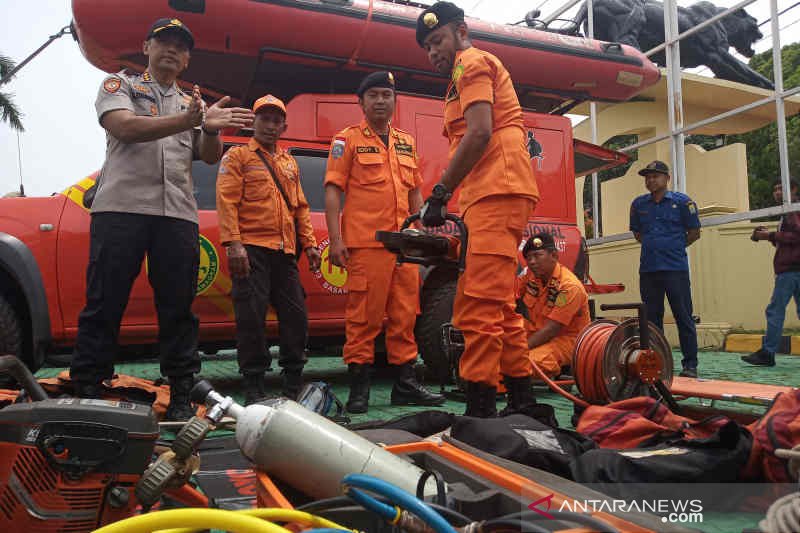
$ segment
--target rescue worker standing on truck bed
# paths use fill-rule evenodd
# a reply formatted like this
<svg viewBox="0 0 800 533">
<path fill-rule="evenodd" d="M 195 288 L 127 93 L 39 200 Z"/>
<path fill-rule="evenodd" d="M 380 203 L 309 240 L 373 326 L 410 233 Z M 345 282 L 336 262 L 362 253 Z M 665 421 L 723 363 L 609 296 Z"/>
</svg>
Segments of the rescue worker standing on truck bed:
<svg viewBox="0 0 800 533">
<path fill-rule="evenodd" d="M 133 283 L 140 272 L 146 254 L 148 278 L 153 289 L 159 325 L 159 354 L 162 374 L 169 378 L 171 397 L 165 417 L 172 420 L 189 419 L 194 413 L 188 396 L 201 363 L 197 351 L 198 321 L 191 310 L 198 279 L 199 251 L 198 219 L 191 174 L 192 160 L 198 158 L 210 164 L 216 163 L 223 152 L 218 132 L 223 128 L 249 126 L 253 114 L 247 109 L 222 107 L 229 101 L 226 97 L 206 109 L 196 85 L 191 96 L 182 93 L 175 81 L 188 64 L 194 37 L 178 19 L 159 19 L 151 27 L 143 46 L 149 65 L 143 74 L 125 71 L 106 77 L 99 91 L 96 106 L 99 122 L 107 132 L 107 150 L 91 209 L 90 254 L 87 270 L 87 302 L 79 317 L 78 333 L 70 373 L 78 395 L 85 398 L 99 397 L 101 381 L 112 378 L 120 325 Z"/>
<path fill-rule="evenodd" d="M 391 126 L 396 100 L 394 76 L 389 72 L 374 72 L 364 78 L 356 92 L 365 117 L 361 122 L 337 133 L 332 143 L 325 176 L 326 218 L 330 241 L 330 259 L 333 264 L 347 269 L 346 341 L 343 354 L 351 379 L 347 410 L 352 413 L 367 413 L 370 387 L 370 370 L 374 360 L 374 342 L 387 316 L 386 343 L 389 364 L 398 366 L 399 374 L 390 395 L 393 405 L 441 405 L 446 399 L 427 390 L 416 380 L 414 368 L 418 353 L 414 332 L 419 299 L 419 270 L 414 264 L 397 264 L 397 257 L 385 249 L 375 238 L 376 230 L 397 231 L 409 214 L 418 210 L 422 202 L 419 188 L 422 183 L 414 140 L 411 135 Z M 343 191 L 346 198 L 340 229 L 339 216 Z"/>
<path fill-rule="evenodd" d="M 540 233 L 529 238 L 522 250 L 529 270 L 519 277 L 518 297 L 522 299 L 528 314 L 525 325 L 528 336 L 529 357 L 540 369 L 551 377 L 557 376 L 563 367 L 570 364 L 573 350 L 579 334 L 591 322 L 588 303 L 589 299 L 582 282 L 566 267 L 559 262 L 559 256 L 552 234 Z"/>
<path fill-rule="evenodd" d="M 320 257 L 311 222 L 309 206 L 302 189 L 297 161 L 288 153 L 276 145 L 287 126 L 286 108 L 283 102 L 269 94 L 255 101 L 254 108 L 253 136 L 247 144 L 231 148 L 223 158 L 218 171 L 216 200 L 221 240 L 226 249 L 232 280 L 232 295 L 237 328 L 237 356 L 245 387 L 245 403 L 250 404 L 265 398 L 264 375 L 271 362 L 265 339 L 265 321 L 269 304 L 274 307 L 279 322 L 280 352 L 279 364 L 282 368 L 284 396 L 295 399 L 301 390 L 308 326 L 304 292 L 300 279 L 295 255 L 298 248 L 305 251 L 312 271 L 319 270 Z"/>
<path fill-rule="evenodd" d="M 462 9 L 449 2 L 438 2 L 420 14 L 417 23 L 417 43 L 426 50 L 433 67 L 451 79 L 446 95 L 444 117 L 445 129 L 450 142 L 450 163 L 422 209 L 423 225 L 439 226 L 445 223 L 446 206 L 454 190 L 461 184 L 459 207 L 469 232 L 466 268 L 458 283 L 453 312 L 453 324 L 464 333 L 465 349 L 460 361 L 459 372 L 466 385 L 467 405 L 466 416 L 494 417 L 499 366 L 509 398 L 509 411 L 519 410 L 535 402 L 532 390 L 532 366 L 528 358 L 526 336 L 521 317 L 515 311 L 514 285 L 517 268 L 517 255 L 524 229 L 538 199 L 538 191 L 531 165 L 521 107 L 508 72 L 495 56 L 472 47 Z"/>
</svg>

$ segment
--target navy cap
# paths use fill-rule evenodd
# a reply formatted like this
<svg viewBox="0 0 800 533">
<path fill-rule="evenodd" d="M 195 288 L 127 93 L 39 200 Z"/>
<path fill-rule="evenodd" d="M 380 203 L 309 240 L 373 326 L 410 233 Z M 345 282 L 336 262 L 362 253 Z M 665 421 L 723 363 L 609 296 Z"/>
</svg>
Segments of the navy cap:
<svg viewBox="0 0 800 533">
<path fill-rule="evenodd" d="M 190 50 L 194 48 L 194 39 L 192 34 L 186 25 L 176 18 L 162 18 L 155 21 L 151 27 L 146 39 L 146 41 L 162 33 L 175 33 L 183 37 L 187 44 Z"/>
<path fill-rule="evenodd" d="M 440 1 L 425 9 L 419 16 L 417 21 L 416 38 L 419 46 L 423 48 L 425 38 L 432 32 L 441 27 L 451 22 L 456 21 L 460 22 L 464 20 L 464 11 L 452 2 Z"/>
<path fill-rule="evenodd" d="M 545 249 L 544 250 L 556 251 L 556 247 L 554 239 L 552 235 L 548 233 L 541 232 L 531 236 L 526 243 L 523 249 L 523 256 L 527 256 L 528 252 Z"/>
<path fill-rule="evenodd" d="M 637 173 L 642 176 L 645 176 L 650 173 L 661 173 L 669 176 L 669 168 L 663 161 L 655 160 L 651 162 Z"/>
<path fill-rule="evenodd" d="M 359 98 L 363 97 L 364 93 L 371 88 L 375 87 L 395 89 L 395 82 L 393 74 L 387 71 L 377 71 L 379 72 L 374 72 L 368 75 L 363 79 L 358 88 L 356 93 Z"/>
</svg>

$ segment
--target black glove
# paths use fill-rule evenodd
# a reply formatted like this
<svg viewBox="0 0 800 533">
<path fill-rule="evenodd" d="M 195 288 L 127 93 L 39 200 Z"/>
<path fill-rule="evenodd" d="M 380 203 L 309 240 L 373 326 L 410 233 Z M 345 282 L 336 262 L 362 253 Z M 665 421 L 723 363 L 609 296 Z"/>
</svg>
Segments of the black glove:
<svg viewBox="0 0 800 533">
<path fill-rule="evenodd" d="M 447 205 L 448 201 L 452 195 L 445 186 L 440 183 L 434 186 L 431 196 L 424 203 L 420 211 L 421 220 L 423 225 L 427 227 L 436 227 L 444 225 L 446 221 L 447 209 Z"/>
</svg>

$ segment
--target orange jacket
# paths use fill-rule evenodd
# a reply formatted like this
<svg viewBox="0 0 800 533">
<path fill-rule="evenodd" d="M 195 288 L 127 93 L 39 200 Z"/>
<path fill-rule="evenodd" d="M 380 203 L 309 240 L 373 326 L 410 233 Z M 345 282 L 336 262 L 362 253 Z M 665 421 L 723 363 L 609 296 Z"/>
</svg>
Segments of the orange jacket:
<svg viewBox="0 0 800 533">
<path fill-rule="evenodd" d="M 371 129 L 364 119 L 360 124 L 349 127 L 338 133 L 334 138 L 328 160 L 324 185 L 334 184 L 345 192 L 346 198 L 342 216 L 342 235 L 347 248 L 382 247 L 381 243 L 375 240 L 375 232 L 379 230 L 397 231 L 409 214 L 409 192 L 421 186 L 422 179 L 418 164 L 414 138 L 409 134 L 395 128 L 390 128 L 388 150 L 379 137 Z"/>
<path fill-rule="evenodd" d="M 558 263 L 546 287 L 542 283 L 532 272 L 528 271 L 518 278 L 518 297 L 521 297 L 529 313 L 530 320 L 525 320 L 525 327 L 529 334 L 541 329 L 544 325 L 547 319 L 560 323 L 562 327 L 558 337 L 565 337 L 576 338 L 579 334 L 590 322 L 588 295 L 583 285 L 569 269 Z"/>
<path fill-rule="evenodd" d="M 298 232 L 302 249 L 317 245 L 311 223 L 309 206 L 301 186 L 298 165 L 294 158 L 283 149 L 277 148 L 275 154 L 267 153 L 254 138 L 248 144 L 231 148 L 221 160 L 216 186 L 216 200 L 221 242 L 227 244 L 232 241 L 283 251 L 288 254 L 296 253 L 295 220 L 299 226 Z M 259 149 L 270 163 L 282 185 L 291 205 L 288 209 L 272 177 L 257 153 Z"/>
<path fill-rule="evenodd" d="M 451 142 L 449 155 L 451 160 L 466 131 L 465 110 L 471 105 L 478 102 L 488 102 L 492 105 L 493 129 L 489 143 L 483 155 L 463 181 L 459 197 L 459 206 L 462 213 L 466 212 L 467 208 L 480 199 L 495 195 L 518 195 L 538 201 L 539 193 L 533 173 L 521 108 L 509 74 L 498 58 L 473 46 L 457 53 L 449 87 L 447 92 L 444 115 L 445 133 Z"/>
</svg>

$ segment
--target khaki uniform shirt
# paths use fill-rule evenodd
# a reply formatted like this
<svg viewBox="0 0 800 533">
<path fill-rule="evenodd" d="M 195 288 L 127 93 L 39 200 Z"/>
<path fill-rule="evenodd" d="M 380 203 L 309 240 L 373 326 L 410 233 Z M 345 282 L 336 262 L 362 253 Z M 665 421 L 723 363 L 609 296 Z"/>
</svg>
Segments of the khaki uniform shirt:
<svg viewBox="0 0 800 533">
<path fill-rule="evenodd" d="M 119 212 L 172 217 L 197 223 L 197 208 L 193 190 L 191 170 L 199 135 L 191 129 L 157 140 L 138 143 L 123 143 L 107 131 L 106 159 L 98 179 L 99 184 L 92 207 L 92 213 L 105 212 Z M 165 90 L 146 70 L 142 75 L 128 70 L 106 77 L 99 91 L 95 105 L 99 121 L 107 112 L 124 109 L 140 116 L 152 116 L 169 115 L 186 112 L 191 99 L 174 84 Z"/>
</svg>

